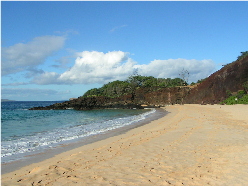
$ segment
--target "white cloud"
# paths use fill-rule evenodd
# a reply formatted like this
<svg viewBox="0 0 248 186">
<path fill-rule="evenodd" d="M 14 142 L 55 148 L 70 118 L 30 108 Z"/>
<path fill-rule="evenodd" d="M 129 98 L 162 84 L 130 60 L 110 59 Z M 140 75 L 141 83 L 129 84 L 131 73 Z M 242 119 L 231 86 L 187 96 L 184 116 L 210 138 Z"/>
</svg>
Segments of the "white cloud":
<svg viewBox="0 0 248 186">
<path fill-rule="evenodd" d="M 139 65 L 130 58 L 127 53 L 120 51 L 116 51 L 105 53 L 94 51 L 91 52 L 87 51 L 79 53 L 74 65 L 68 70 L 61 74 L 53 72 L 45 72 L 42 74 L 37 76 L 33 79 L 33 83 L 42 84 L 91 84 L 95 83 L 102 84 L 110 82 L 116 80 L 125 80 L 128 76 L 132 75 L 135 69 L 137 69 L 140 75 L 149 76 L 153 76 L 157 78 L 174 78 L 179 77 L 179 73 L 183 70 L 188 70 L 190 74 L 189 81 L 190 82 L 199 80 L 208 76 L 215 70 L 215 63 L 211 60 L 197 60 L 193 59 L 189 60 L 185 59 L 179 59 L 157 60 L 152 61 L 148 64 Z"/>
<path fill-rule="evenodd" d="M 95 51 L 89 52 L 90 51 L 85 51 L 77 54 L 78 56 L 73 67 L 67 71 L 59 75 L 59 74 L 52 72 L 47 72 L 37 77 L 32 81 L 39 84 L 47 84 L 52 83 L 63 84 L 61 83 L 70 84 L 80 84 L 101 83 L 105 83 L 116 80 L 116 79 L 123 80 L 129 75 L 133 73 L 133 67 L 135 64 L 135 62 L 129 58 L 127 53 L 120 51 L 116 51 L 105 53 Z"/>
<path fill-rule="evenodd" d="M 115 32 L 115 31 L 124 27 L 127 27 L 127 25 L 120 25 L 122 26 L 118 26 L 111 29 L 110 32 Z"/>
<path fill-rule="evenodd" d="M 31 93 L 32 95 L 35 94 L 56 94 L 57 92 L 57 91 L 49 89 L 43 89 L 27 88 L 2 88 L 2 90 L 1 90 L 3 95 L 5 94 L 20 95 L 18 94 L 23 95 L 23 94 L 27 95 L 27 93 Z"/>
<path fill-rule="evenodd" d="M 68 69 L 68 65 L 70 62 L 70 58 L 73 58 L 69 56 L 64 56 L 59 59 L 55 60 L 55 62 L 59 63 L 55 65 L 51 65 L 52 67 L 57 68 Z"/>
<path fill-rule="evenodd" d="M 2 88 L 1 92 L 2 94 L 2 98 L 6 99 L 21 100 L 25 99 L 34 100 L 54 100 L 58 99 L 58 96 L 62 96 L 67 95 L 71 92 L 69 91 L 58 91 L 50 89 L 29 88 Z"/>
<path fill-rule="evenodd" d="M 3 86 L 18 86 L 23 85 L 27 85 L 30 83 L 22 82 L 13 82 L 15 83 L 10 83 L 0 84 Z"/>
<path fill-rule="evenodd" d="M 138 73 L 144 75 L 153 76 L 159 78 L 173 78 L 180 77 L 179 75 L 183 69 L 188 71 L 189 73 L 189 82 L 196 81 L 200 79 L 205 78 L 211 74 L 214 70 L 215 69 L 215 65 L 213 61 L 211 60 L 197 60 L 193 59 L 189 60 L 185 59 L 179 59 L 158 60 L 155 60 L 146 65 L 138 65 L 134 66 L 138 69 Z"/>
<path fill-rule="evenodd" d="M 44 85 L 47 84 L 62 84 L 64 83 L 59 83 L 58 79 L 60 75 L 58 73 L 54 72 L 45 72 L 41 74 L 34 77 L 32 81 L 32 83 Z M 66 84 L 65 82 L 64 84 Z"/>
<path fill-rule="evenodd" d="M 3 47 L 2 50 L 2 75 L 5 75 L 15 73 L 26 70 L 31 69 L 38 65 L 43 63 L 47 57 L 51 55 L 56 51 L 63 47 L 65 39 L 65 37 L 59 36 L 44 36 L 40 37 L 36 37 L 31 41 L 25 44 L 21 43 L 19 43 L 9 47 Z"/>
</svg>

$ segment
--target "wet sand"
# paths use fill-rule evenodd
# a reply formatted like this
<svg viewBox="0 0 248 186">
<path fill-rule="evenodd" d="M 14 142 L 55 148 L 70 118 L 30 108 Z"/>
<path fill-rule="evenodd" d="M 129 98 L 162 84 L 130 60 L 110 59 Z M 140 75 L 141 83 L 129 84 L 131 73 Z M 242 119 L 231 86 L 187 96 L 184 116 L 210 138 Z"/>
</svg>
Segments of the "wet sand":
<svg viewBox="0 0 248 186">
<path fill-rule="evenodd" d="M 85 145 L 72 150 L 61 153 L 43 161 L 26 166 L 18 170 L 2 175 L 2 185 L 92 185 L 247 185 L 248 179 L 248 105 L 235 105 L 231 106 L 215 105 L 175 105 L 164 108 L 170 113 L 165 116 L 150 123 L 130 130 L 124 133 Z"/>
<path fill-rule="evenodd" d="M 156 108 L 156 112 L 151 114 L 145 119 L 122 127 L 107 131 L 97 134 L 71 140 L 63 142 L 52 148 L 49 148 L 44 150 L 33 152 L 25 154 L 24 159 L 13 161 L 9 163 L 1 163 L 1 173 L 3 174 L 7 173 L 12 172 L 23 167 L 31 164 L 40 162 L 46 159 L 52 158 L 52 157 L 61 153 L 89 144 L 112 137 L 118 135 L 125 133 L 130 130 L 141 126 L 149 123 L 152 121 L 162 117 L 166 115 L 168 112 L 163 109 L 159 108 Z"/>
</svg>

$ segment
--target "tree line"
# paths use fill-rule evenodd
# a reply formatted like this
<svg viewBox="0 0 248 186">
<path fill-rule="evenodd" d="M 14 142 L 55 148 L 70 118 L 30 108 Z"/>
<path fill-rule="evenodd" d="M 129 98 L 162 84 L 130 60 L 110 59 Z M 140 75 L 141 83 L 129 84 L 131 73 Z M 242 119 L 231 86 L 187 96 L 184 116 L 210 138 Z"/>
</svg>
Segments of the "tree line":
<svg viewBox="0 0 248 186">
<path fill-rule="evenodd" d="M 130 94 L 134 93 L 136 89 L 141 88 L 151 88 L 151 90 L 156 90 L 160 88 L 164 88 L 180 86 L 187 85 L 187 82 L 180 78 L 173 78 L 175 79 L 167 78 L 156 78 L 151 76 L 131 75 L 133 76 L 129 76 L 127 80 L 123 81 L 117 80 L 103 85 L 102 87 L 98 88 L 94 88 L 87 91 L 83 96 L 84 97 L 102 96 L 111 97 L 118 97 L 123 95 Z"/>
</svg>

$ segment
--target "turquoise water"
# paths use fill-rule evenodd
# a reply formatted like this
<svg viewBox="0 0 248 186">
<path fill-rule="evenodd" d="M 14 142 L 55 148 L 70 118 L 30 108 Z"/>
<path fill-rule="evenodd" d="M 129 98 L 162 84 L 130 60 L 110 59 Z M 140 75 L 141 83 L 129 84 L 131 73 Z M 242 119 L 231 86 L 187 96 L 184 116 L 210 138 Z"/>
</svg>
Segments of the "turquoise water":
<svg viewBox="0 0 248 186">
<path fill-rule="evenodd" d="M 1 138 L 2 142 L 1 147 L 1 155 L 3 163 L 13 161 L 24 158 L 27 153 L 35 152 L 49 148 L 53 148 L 62 143 L 96 134 L 101 133 L 140 121 L 156 111 L 154 109 L 148 110 L 112 109 L 83 111 L 69 110 L 28 110 L 28 108 L 39 106 L 48 106 L 56 102 L 39 102 L 35 101 L 33 102 L 1 102 Z"/>
</svg>

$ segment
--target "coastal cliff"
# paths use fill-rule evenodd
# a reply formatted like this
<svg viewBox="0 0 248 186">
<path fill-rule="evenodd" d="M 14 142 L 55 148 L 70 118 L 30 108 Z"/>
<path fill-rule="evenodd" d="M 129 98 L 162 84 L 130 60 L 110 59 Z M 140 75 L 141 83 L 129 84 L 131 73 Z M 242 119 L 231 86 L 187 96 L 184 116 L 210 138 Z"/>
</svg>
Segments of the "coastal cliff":
<svg viewBox="0 0 248 186">
<path fill-rule="evenodd" d="M 118 108 L 127 108 L 131 109 L 135 108 L 139 109 L 152 107 L 154 108 L 171 104 L 215 104 L 219 103 L 224 100 L 228 97 L 230 93 L 234 93 L 240 90 L 244 90 L 244 84 L 248 83 L 248 56 L 245 57 L 226 65 L 222 68 L 216 72 L 211 75 L 202 82 L 196 86 L 180 86 L 165 88 L 161 87 L 137 88 L 133 92 L 117 97 L 98 96 L 86 97 L 83 96 L 78 98 L 71 99 L 70 101 L 66 101 L 62 103 L 57 103 L 49 106 L 43 107 L 34 107 L 29 110 L 39 110 L 62 109 L 67 109 L 86 110 L 95 109 Z"/>
<path fill-rule="evenodd" d="M 171 88 L 162 88 L 159 90 L 153 92 L 149 92 L 146 88 L 141 88 L 135 91 L 134 94 L 130 94 L 114 98 L 104 97 L 106 96 L 88 97 L 82 97 L 61 103 L 57 103 L 49 106 L 43 107 L 38 107 L 30 108 L 30 110 L 48 110 L 55 109 L 53 110 L 69 109 L 82 110 L 99 109 L 114 108 L 131 109 L 135 108 L 139 109 L 148 108 L 155 108 L 169 104 L 182 104 L 181 99 L 187 95 L 191 88 L 185 87 L 173 87 Z"/>
<path fill-rule="evenodd" d="M 184 103 L 192 104 L 190 103 L 199 104 L 216 104 L 221 102 L 227 98 L 231 95 L 241 90 L 243 90 L 246 88 L 244 87 L 248 85 L 248 56 L 231 63 L 226 65 L 216 72 L 209 76 L 206 80 L 201 83 L 196 87 L 192 89 L 185 99 Z"/>
</svg>

